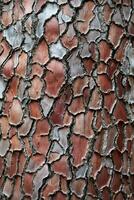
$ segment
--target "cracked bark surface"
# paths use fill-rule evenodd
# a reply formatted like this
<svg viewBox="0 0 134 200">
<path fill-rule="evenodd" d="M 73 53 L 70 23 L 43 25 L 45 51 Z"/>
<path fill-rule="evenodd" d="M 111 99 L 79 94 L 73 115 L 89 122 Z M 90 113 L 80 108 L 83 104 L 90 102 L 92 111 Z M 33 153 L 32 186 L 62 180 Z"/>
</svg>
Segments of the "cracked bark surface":
<svg viewBox="0 0 134 200">
<path fill-rule="evenodd" d="M 0 123 L 0 199 L 23 200 L 98 200 L 134 200 L 134 194 L 134 0 L 32 0 L 2 0 L 0 4 Z"/>
</svg>

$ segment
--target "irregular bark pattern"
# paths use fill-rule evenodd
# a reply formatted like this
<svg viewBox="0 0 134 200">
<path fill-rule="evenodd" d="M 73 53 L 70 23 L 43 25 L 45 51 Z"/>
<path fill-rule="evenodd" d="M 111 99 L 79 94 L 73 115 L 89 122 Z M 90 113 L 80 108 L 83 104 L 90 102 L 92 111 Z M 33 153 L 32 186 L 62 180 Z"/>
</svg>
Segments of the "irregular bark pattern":
<svg viewBox="0 0 134 200">
<path fill-rule="evenodd" d="M 0 4 L 0 199 L 23 200 L 80 200 L 134 200 L 134 195 L 134 0 L 128 0 L 15 0 L 2 0 Z"/>
</svg>

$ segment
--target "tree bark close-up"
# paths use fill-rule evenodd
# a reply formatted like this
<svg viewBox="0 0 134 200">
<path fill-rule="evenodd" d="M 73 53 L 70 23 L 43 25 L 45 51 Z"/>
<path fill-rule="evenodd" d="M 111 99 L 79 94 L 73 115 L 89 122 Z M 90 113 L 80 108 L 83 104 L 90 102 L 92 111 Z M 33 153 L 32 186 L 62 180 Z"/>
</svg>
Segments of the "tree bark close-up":
<svg viewBox="0 0 134 200">
<path fill-rule="evenodd" d="M 0 0 L 0 200 L 134 200 L 134 0 Z"/>
</svg>

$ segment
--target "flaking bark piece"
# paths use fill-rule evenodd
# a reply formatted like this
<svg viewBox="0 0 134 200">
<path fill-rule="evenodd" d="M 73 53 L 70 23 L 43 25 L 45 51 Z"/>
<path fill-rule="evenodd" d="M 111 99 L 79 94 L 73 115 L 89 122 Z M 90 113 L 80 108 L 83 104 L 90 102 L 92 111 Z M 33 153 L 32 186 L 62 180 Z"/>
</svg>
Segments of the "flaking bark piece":
<svg viewBox="0 0 134 200">
<path fill-rule="evenodd" d="M 9 111 L 9 123 L 15 125 L 19 125 L 22 121 L 23 113 L 21 105 L 21 103 L 18 99 L 14 99 L 12 103 L 11 107 Z"/>
<path fill-rule="evenodd" d="M 39 198 L 38 193 L 39 188 L 41 187 L 43 183 L 43 179 L 47 178 L 49 174 L 49 171 L 48 166 L 46 163 L 42 168 L 38 170 L 33 180 L 34 187 L 33 194 L 32 198 L 36 200 Z"/>
<path fill-rule="evenodd" d="M 53 59 L 47 66 L 47 69 L 50 71 L 47 71 L 45 78 L 46 84 L 46 88 L 45 92 L 50 96 L 52 97 L 56 97 L 58 94 L 64 82 L 65 77 L 64 72 L 65 74 L 64 69 L 64 67 L 62 63 L 63 62 L 61 62 L 57 60 Z"/>
<path fill-rule="evenodd" d="M 54 42 L 56 42 L 57 38 L 58 40 L 59 34 L 59 26 L 58 21 L 56 17 L 53 17 L 46 23 L 45 28 L 44 37 L 45 37 L 48 44 L 50 44 Z"/>
<path fill-rule="evenodd" d="M 43 87 L 43 83 L 41 79 L 37 76 L 35 76 L 31 81 L 31 87 L 29 89 L 29 95 L 31 99 L 36 100 L 40 98 L 41 96 L 41 92 Z"/>
<path fill-rule="evenodd" d="M 7 151 L 9 150 L 10 144 L 8 139 L 1 139 L 0 142 L 0 156 L 2 156 L 2 157 L 6 155 Z"/>
<path fill-rule="evenodd" d="M 37 62 L 39 64 L 43 65 L 47 63 L 49 59 L 48 48 L 47 44 L 43 38 L 38 44 L 35 50 L 33 57 L 33 62 Z"/>
<path fill-rule="evenodd" d="M 83 164 L 84 163 L 84 159 L 86 159 L 86 157 L 88 146 L 88 140 L 83 137 L 79 136 L 77 136 L 73 134 L 71 138 L 72 144 L 72 151 L 71 151 L 73 159 L 73 164 L 76 168 L 77 167 Z M 77 148 L 78 147 L 80 148 Z"/>
</svg>

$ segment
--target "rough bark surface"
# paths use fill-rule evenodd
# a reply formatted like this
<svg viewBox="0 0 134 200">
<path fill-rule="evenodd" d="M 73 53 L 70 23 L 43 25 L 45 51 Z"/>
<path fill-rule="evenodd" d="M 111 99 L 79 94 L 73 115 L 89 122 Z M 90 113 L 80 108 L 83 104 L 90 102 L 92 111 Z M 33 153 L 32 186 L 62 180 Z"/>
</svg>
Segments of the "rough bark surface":
<svg viewBox="0 0 134 200">
<path fill-rule="evenodd" d="M 134 195 L 134 0 L 128 0 L 15 0 L 1 0 L 0 5 L 0 199 L 23 200 L 112 200 L 134 200 Z"/>
</svg>

